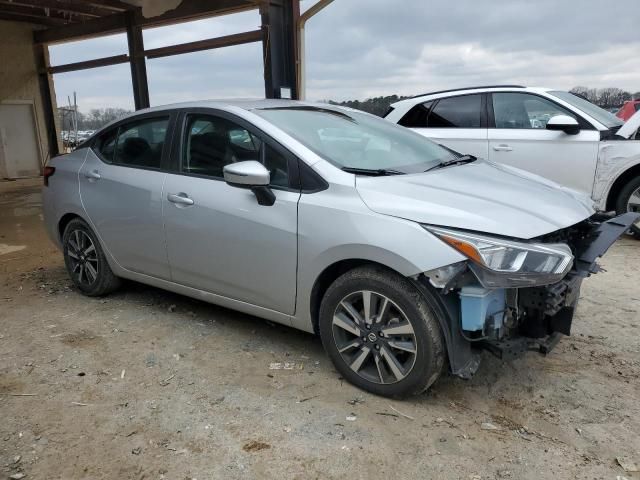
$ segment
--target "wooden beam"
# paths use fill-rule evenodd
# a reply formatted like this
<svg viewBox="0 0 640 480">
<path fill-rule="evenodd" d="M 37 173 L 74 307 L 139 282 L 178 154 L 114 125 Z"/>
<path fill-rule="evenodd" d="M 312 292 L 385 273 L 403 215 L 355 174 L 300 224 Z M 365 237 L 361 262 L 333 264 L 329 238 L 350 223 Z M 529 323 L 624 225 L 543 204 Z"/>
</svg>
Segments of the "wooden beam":
<svg viewBox="0 0 640 480">
<path fill-rule="evenodd" d="M 50 73 L 48 73 L 49 63 L 49 54 L 47 45 L 34 45 L 34 53 L 38 75 L 38 82 L 42 104 L 45 124 L 46 128 L 46 135 L 49 152 L 49 157 L 54 157 L 60 153 L 60 144 L 58 138 L 55 119 L 56 113 L 54 109 L 55 103 L 53 81 Z"/>
<path fill-rule="evenodd" d="M 191 21 L 206 18 L 241 12 L 258 8 L 260 0 L 210 0 L 206 1 L 200 0 L 184 0 L 174 9 L 170 10 L 159 16 L 146 18 L 142 17 L 141 25 L 146 28 Z"/>
<path fill-rule="evenodd" d="M 134 58 L 139 60 L 145 57 L 150 59 L 225 47 L 261 41 L 263 33 L 261 29 L 247 32 L 176 45 L 145 50 L 140 38 L 132 41 L 133 47 L 129 49 L 129 55 L 125 54 L 66 64 L 47 67 L 47 73 L 56 74 L 126 63 L 131 62 Z M 143 73 L 139 65 L 136 65 L 136 73 L 132 72 L 133 77 L 137 75 L 146 85 L 146 65 Z M 143 91 L 141 95 L 141 105 L 149 103 L 144 99 L 149 96 Z"/>
<path fill-rule="evenodd" d="M 142 28 L 148 28 L 185 22 L 203 18 L 229 14 L 258 8 L 259 0 L 184 0 L 181 4 L 176 8 L 156 17 L 147 18 L 141 17 L 139 21 Z M 69 41 L 75 41 L 100 36 L 125 32 L 127 23 L 125 13 L 115 13 L 115 14 L 90 20 L 80 23 L 34 32 L 34 42 L 39 43 L 53 44 Z M 105 6 L 102 2 L 86 2 L 91 5 L 98 5 Z"/>
<path fill-rule="evenodd" d="M 73 41 L 117 33 L 123 33 L 126 29 L 126 17 L 122 14 L 114 14 L 80 23 L 69 24 L 65 26 L 47 29 L 34 32 L 34 42 L 38 44 L 43 43 L 51 44 L 69 41 Z"/>
<path fill-rule="evenodd" d="M 295 4 L 298 0 L 265 0 L 260 10 L 263 48 L 265 92 L 265 98 L 285 98 L 298 99 L 298 94 L 296 76 L 296 37 L 295 33 L 296 15 L 299 11 Z"/>
<path fill-rule="evenodd" d="M 0 9 L 0 19 L 3 20 L 21 22 L 25 22 L 42 25 L 54 27 L 58 28 L 64 26 L 66 22 L 64 20 L 42 16 L 35 14 L 20 14 L 9 12 L 5 12 Z"/>
<path fill-rule="evenodd" d="M 262 30 L 251 31 L 198 41 L 146 50 L 145 53 L 146 57 L 151 59 L 181 54 L 225 47 L 262 41 Z"/>
<path fill-rule="evenodd" d="M 91 17 L 98 17 L 108 15 L 114 12 L 111 10 L 105 9 L 67 0 L 0 0 L 0 10 L 2 10 L 4 5 L 14 5 L 47 8 L 55 11 L 73 14 L 79 14 Z"/>
<path fill-rule="evenodd" d="M 119 64 L 125 63 L 129 62 L 129 55 L 123 54 L 119 55 L 85 61 L 53 66 L 49 66 L 46 71 L 50 74 L 55 74 L 87 69 L 95 68 Z"/>
<path fill-rule="evenodd" d="M 27 6 L 11 4 L 2 4 L 0 7 L 0 12 L 14 14 L 12 13 L 23 15 L 32 15 L 45 18 L 46 19 L 58 19 L 66 22 L 73 21 L 75 19 L 80 20 L 84 20 L 92 18 L 83 14 L 70 14 L 65 12 L 61 12 L 39 6 Z"/>
<path fill-rule="evenodd" d="M 137 110 L 150 107 L 150 104 L 144 47 L 142 30 L 139 24 L 139 18 L 140 12 L 127 12 L 127 41 L 128 45 L 132 84 L 135 108 Z"/>
<path fill-rule="evenodd" d="M 70 0 L 76 3 L 82 3 L 90 5 L 108 9 L 114 12 L 123 12 L 137 8 L 136 6 L 122 1 L 116 0 L 101 0 L 97 1 L 75 0 Z"/>
</svg>

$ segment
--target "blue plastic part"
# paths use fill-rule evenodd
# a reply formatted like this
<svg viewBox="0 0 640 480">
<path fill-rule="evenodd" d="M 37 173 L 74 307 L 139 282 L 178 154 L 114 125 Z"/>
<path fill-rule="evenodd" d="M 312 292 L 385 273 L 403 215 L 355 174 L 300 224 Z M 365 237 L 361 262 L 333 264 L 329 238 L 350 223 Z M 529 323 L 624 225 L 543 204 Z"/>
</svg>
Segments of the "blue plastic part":
<svg viewBox="0 0 640 480">
<path fill-rule="evenodd" d="M 485 327 L 492 329 L 500 328 L 504 319 L 505 301 L 505 289 L 486 289 L 481 287 L 467 286 L 462 288 L 459 294 L 461 301 L 461 307 L 462 329 L 470 332 L 485 331 Z"/>
</svg>

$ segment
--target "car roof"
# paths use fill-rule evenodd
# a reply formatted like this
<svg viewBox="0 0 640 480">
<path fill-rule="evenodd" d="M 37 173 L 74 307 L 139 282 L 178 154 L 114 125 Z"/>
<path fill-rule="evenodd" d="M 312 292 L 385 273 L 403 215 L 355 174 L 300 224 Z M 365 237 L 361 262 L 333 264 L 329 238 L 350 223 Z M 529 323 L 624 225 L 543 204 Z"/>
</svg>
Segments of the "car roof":
<svg viewBox="0 0 640 480">
<path fill-rule="evenodd" d="M 539 93 L 547 92 L 553 90 L 545 87 L 530 87 L 512 84 L 505 84 L 503 85 L 493 85 L 469 87 L 451 89 L 435 91 L 411 97 L 397 102 L 391 105 L 392 106 L 403 104 L 414 104 L 433 98 L 441 98 L 451 96 L 507 90 L 510 91 L 521 91 Z"/>
<path fill-rule="evenodd" d="M 280 108 L 307 106 L 322 108 L 334 108 L 339 109 L 339 106 L 323 103 L 302 101 L 286 99 L 248 99 L 218 99 L 204 100 L 185 102 L 156 106 L 136 111 L 131 115 L 136 115 L 143 114 L 148 112 L 190 108 L 225 108 L 234 107 L 249 111 L 257 109 Z"/>
<path fill-rule="evenodd" d="M 353 110 L 346 107 L 325 103 L 313 102 L 285 99 L 258 99 L 242 98 L 240 99 L 219 99 L 203 100 L 184 102 L 155 106 L 138 110 L 113 120 L 96 131 L 94 135 L 99 133 L 109 128 L 113 125 L 135 117 L 149 113 L 158 112 L 163 112 L 181 109 L 204 108 L 212 108 L 224 110 L 228 110 L 234 108 L 239 108 L 248 111 L 259 109 L 280 108 L 290 108 L 303 106 L 314 107 L 325 109 L 342 110 Z"/>
<path fill-rule="evenodd" d="M 130 119 L 134 121 L 136 117 L 149 113 L 158 112 L 165 112 L 173 110 L 200 108 L 211 108 L 230 111 L 236 108 L 248 111 L 260 109 L 279 108 L 291 108 L 304 106 L 320 108 L 325 110 L 350 111 L 355 111 L 350 108 L 328 103 L 311 102 L 287 99 L 259 99 L 242 98 L 238 99 L 218 99 L 191 101 L 156 106 L 138 110 L 127 114 L 112 121 L 96 130 L 87 141 L 89 141 L 114 125 Z M 357 111 L 366 115 L 367 112 Z"/>
</svg>

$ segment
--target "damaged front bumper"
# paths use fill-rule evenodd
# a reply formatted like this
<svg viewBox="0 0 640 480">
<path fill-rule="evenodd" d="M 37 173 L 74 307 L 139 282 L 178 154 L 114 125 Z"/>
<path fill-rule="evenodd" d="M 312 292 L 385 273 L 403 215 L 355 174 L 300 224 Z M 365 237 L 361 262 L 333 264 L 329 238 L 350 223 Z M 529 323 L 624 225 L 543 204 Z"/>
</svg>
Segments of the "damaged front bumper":
<svg viewBox="0 0 640 480">
<path fill-rule="evenodd" d="M 522 288 L 489 289 L 482 287 L 470 269 L 458 268 L 446 282 L 430 277 L 428 271 L 418 282 L 420 287 L 437 291 L 441 307 L 448 317 L 450 323 L 444 327 L 452 373 L 467 379 L 476 372 L 480 362 L 480 350 L 487 350 L 502 359 L 513 359 L 533 349 L 545 354 L 551 351 L 563 335 L 569 335 L 583 280 L 590 275 L 602 271 L 597 261 L 640 217 L 637 213 L 629 213 L 607 219 L 597 215 L 569 228 L 547 235 L 537 240 L 543 242 L 564 242 L 571 247 L 574 257 L 573 267 L 561 280 L 548 285 Z"/>
</svg>

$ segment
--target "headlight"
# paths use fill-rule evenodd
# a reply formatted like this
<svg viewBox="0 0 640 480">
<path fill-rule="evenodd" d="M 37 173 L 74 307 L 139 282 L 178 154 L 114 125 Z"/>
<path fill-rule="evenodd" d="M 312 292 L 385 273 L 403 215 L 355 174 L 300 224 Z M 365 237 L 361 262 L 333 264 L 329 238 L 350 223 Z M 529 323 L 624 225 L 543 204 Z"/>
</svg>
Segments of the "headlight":
<svg viewBox="0 0 640 480">
<path fill-rule="evenodd" d="M 466 233 L 437 227 L 423 226 L 429 231 L 471 260 L 470 267 L 482 285 L 488 288 L 522 287 L 551 284 L 563 278 L 572 266 L 573 262 L 573 256 L 569 247 L 563 243 L 551 244 L 530 243 L 511 241 L 495 237 Z"/>
</svg>

